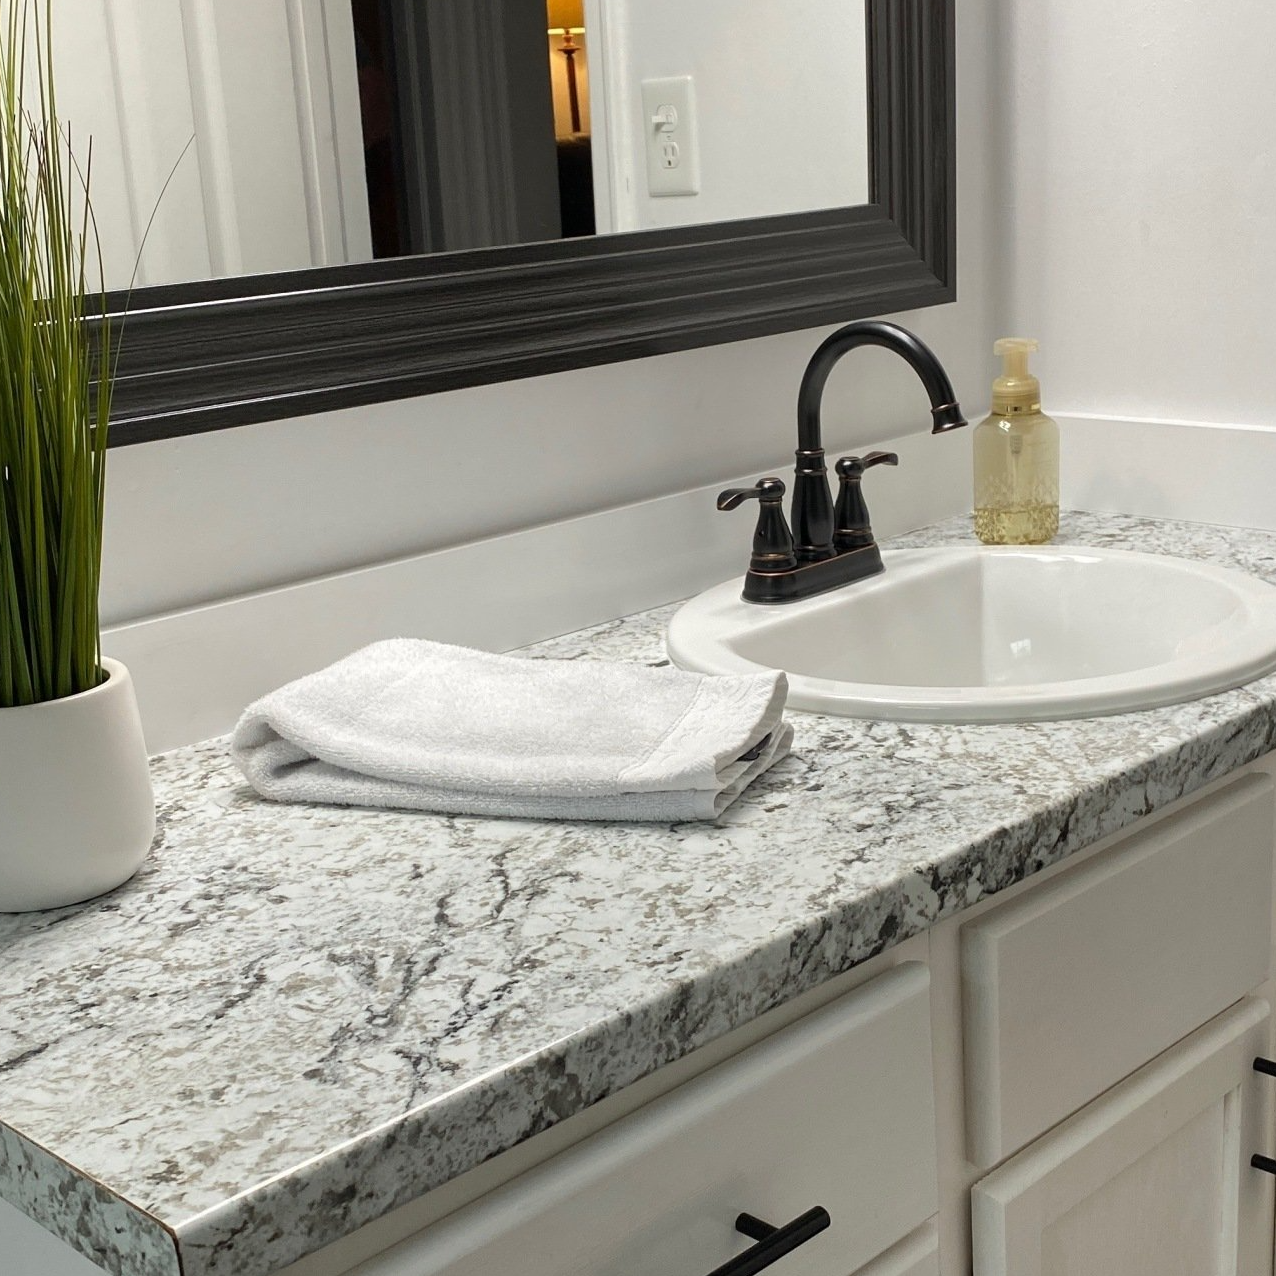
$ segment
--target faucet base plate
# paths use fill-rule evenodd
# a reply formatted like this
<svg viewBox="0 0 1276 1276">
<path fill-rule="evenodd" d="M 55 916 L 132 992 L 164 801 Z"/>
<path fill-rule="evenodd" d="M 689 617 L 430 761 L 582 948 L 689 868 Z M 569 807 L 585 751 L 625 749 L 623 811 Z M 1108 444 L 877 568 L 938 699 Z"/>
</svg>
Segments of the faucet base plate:
<svg viewBox="0 0 1276 1276">
<path fill-rule="evenodd" d="M 883 563 L 877 543 L 840 553 L 833 557 L 781 571 L 769 572 L 751 570 L 746 573 L 742 597 L 747 602 L 763 604 L 779 604 L 793 602 L 822 593 L 879 573 L 883 570 Z"/>
</svg>

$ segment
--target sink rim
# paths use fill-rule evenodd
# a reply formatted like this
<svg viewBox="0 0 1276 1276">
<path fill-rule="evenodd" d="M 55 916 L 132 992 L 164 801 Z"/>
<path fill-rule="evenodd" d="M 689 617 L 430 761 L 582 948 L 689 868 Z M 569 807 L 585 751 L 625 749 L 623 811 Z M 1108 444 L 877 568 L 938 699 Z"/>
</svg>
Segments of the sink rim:
<svg viewBox="0 0 1276 1276">
<path fill-rule="evenodd" d="M 964 545 L 884 550 L 885 573 L 798 603 L 768 606 L 743 602 L 739 597 L 743 576 L 721 583 L 685 602 L 671 620 L 666 633 L 666 652 L 680 668 L 715 674 L 755 673 L 773 668 L 731 650 L 730 642 L 767 624 L 827 610 L 852 608 L 856 597 L 890 588 L 892 562 L 912 560 L 941 567 L 944 558 L 1023 557 L 1056 560 L 1107 560 L 1142 561 L 1225 587 L 1246 610 L 1235 634 L 1215 648 L 1205 669 L 1194 654 L 1122 672 L 1048 682 L 969 686 L 933 686 L 842 681 L 788 671 L 790 709 L 874 720 L 944 723 L 1006 723 L 1087 718 L 1166 707 L 1231 690 L 1276 671 L 1276 586 L 1241 569 L 1169 555 L 1085 545 L 1013 546 Z M 696 636 L 707 625 L 717 631 L 708 638 Z"/>
</svg>

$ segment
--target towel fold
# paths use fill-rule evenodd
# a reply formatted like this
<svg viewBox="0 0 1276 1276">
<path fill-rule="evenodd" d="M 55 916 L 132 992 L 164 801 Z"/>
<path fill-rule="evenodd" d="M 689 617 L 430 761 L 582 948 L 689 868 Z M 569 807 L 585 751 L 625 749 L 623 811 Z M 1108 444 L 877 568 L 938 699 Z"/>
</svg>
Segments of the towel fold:
<svg viewBox="0 0 1276 1276">
<path fill-rule="evenodd" d="M 443 813 L 567 819 L 680 821 L 718 817 L 751 781 L 788 753 L 793 731 L 781 718 L 788 686 L 782 673 L 718 677 L 632 665 L 505 656 L 421 640 L 398 639 L 376 643 L 262 698 L 245 710 L 232 736 L 231 753 L 254 789 L 272 800 L 428 810 Z"/>
</svg>

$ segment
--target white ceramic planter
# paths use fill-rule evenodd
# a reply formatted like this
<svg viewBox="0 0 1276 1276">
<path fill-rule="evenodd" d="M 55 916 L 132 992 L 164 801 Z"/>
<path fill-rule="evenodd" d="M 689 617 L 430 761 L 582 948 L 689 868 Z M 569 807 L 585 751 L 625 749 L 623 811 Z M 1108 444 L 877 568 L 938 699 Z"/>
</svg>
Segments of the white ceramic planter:
<svg viewBox="0 0 1276 1276">
<path fill-rule="evenodd" d="M 131 677 L 123 664 L 104 658 L 107 680 L 92 690 L 51 702 L 15 708 L 0 708 L 0 913 L 44 909 L 80 902 L 115 888 L 135 873 L 148 852 L 155 832 L 155 807 L 141 723 Z"/>
</svg>

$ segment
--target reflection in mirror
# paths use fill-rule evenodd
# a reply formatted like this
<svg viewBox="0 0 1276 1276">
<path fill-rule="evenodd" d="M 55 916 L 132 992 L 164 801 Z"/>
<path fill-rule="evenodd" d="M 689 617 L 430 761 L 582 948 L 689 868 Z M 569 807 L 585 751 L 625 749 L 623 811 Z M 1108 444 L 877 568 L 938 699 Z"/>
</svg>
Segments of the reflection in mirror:
<svg viewBox="0 0 1276 1276">
<path fill-rule="evenodd" d="M 790 0 L 780 8 L 722 0 L 280 0 L 54 0 L 56 70 L 62 111 L 77 137 L 94 136 L 94 200 L 110 289 L 127 286 L 145 236 L 136 283 L 149 285 L 791 213 L 861 204 L 868 200 L 865 7 L 850 0 Z"/>
</svg>

